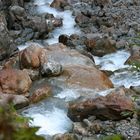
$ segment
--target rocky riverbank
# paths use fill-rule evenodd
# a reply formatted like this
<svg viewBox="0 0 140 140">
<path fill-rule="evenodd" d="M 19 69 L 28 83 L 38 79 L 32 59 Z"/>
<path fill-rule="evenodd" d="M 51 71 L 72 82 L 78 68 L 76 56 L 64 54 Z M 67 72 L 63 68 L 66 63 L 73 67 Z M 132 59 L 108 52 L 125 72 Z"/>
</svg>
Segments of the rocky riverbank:
<svg viewBox="0 0 140 140">
<path fill-rule="evenodd" d="M 47 139 L 56 140 L 87 140 L 102 139 L 102 137 L 117 134 L 122 135 L 122 139 L 135 140 L 140 139 L 139 113 L 140 105 L 140 78 L 139 74 L 140 60 L 139 36 L 140 26 L 140 16 L 139 12 L 140 4 L 139 0 L 130 0 L 128 1 L 122 0 L 55 0 L 0 0 L 0 106 L 6 106 L 10 100 L 16 109 L 22 109 L 19 111 L 23 116 L 32 117 L 33 121 L 29 124 L 32 126 L 37 126 L 41 127 L 37 133 L 43 136 Z"/>
</svg>

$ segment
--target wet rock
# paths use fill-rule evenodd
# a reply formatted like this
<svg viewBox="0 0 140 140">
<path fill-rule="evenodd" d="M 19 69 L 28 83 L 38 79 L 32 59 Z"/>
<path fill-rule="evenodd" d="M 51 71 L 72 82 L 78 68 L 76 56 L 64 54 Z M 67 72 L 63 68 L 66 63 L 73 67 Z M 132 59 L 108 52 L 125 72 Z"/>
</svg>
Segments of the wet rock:
<svg viewBox="0 0 140 140">
<path fill-rule="evenodd" d="M 14 42 L 11 36 L 10 35 L 10 34 L 7 28 L 7 24 L 4 13 L 2 12 L 0 12 L 0 60 L 4 59 L 10 56 L 16 49 Z"/>
<path fill-rule="evenodd" d="M 51 94 L 51 88 L 47 85 L 43 85 L 45 86 L 40 87 L 37 89 L 35 89 L 35 90 L 30 97 L 31 98 L 29 98 L 31 103 L 36 103 L 50 96 Z"/>
<path fill-rule="evenodd" d="M 62 10 L 67 6 L 69 6 L 68 0 L 54 0 L 51 4 L 50 6 L 57 9 L 62 9 Z"/>
<path fill-rule="evenodd" d="M 60 35 L 59 38 L 59 43 L 64 43 L 62 44 L 67 45 L 67 40 L 68 42 L 69 36 L 64 34 L 62 35 Z"/>
<path fill-rule="evenodd" d="M 135 65 L 133 66 L 139 67 L 140 63 L 140 52 L 139 54 L 140 50 L 139 46 L 134 46 L 130 48 L 130 50 L 131 56 L 129 57 L 125 63 L 126 64 Z"/>
<path fill-rule="evenodd" d="M 30 46 L 21 52 L 20 52 L 19 56 L 20 64 L 21 68 L 29 68 L 27 69 L 32 68 L 39 68 L 41 64 L 41 59 L 40 61 L 42 53 L 43 50 L 39 44 L 31 44 Z"/>
<path fill-rule="evenodd" d="M 75 65 L 73 64 L 77 65 L 77 64 L 79 65 L 94 66 L 94 64 L 93 60 L 92 60 L 89 58 L 81 54 L 77 51 L 73 49 L 70 49 L 64 45 L 60 43 L 56 44 L 54 44 L 47 47 L 46 49 L 47 51 L 45 55 L 47 58 L 47 60 L 50 60 L 51 57 L 51 61 L 54 61 L 59 63 L 63 66 L 70 65 Z"/>
<path fill-rule="evenodd" d="M 28 92 L 32 82 L 31 81 L 30 77 L 29 76 L 26 72 L 20 70 L 14 69 L 4 69 L 0 71 L 0 90 L 2 93 L 15 94 L 26 94 Z"/>
<path fill-rule="evenodd" d="M 53 61 L 51 61 L 46 63 L 45 63 L 41 65 L 41 75 L 44 76 L 56 76 L 60 75 L 63 71 L 62 65 L 57 62 Z"/>
<path fill-rule="evenodd" d="M 94 39 L 88 39 L 85 41 L 85 45 L 86 45 L 88 51 L 90 51 L 93 55 L 98 56 L 102 56 L 107 54 L 112 53 L 116 51 L 116 46 L 115 48 L 116 44 L 113 40 L 107 39 L 109 38 L 104 37 L 104 38 L 96 40 Z"/>
<path fill-rule="evenodd" d="M 125 94 L 125 90 L 121 89 L 114 91 L 104 97 L 98 97 L 95 99 L 86 99 L 86 100 L 75 103 L 70 104 L 69 108 L 68 115 L 71 119 L 75 121 L 78 120 L 82 120 L 90 116 L 95 116 L 100 119 L 103 120 L 107 119 L 112 120 L 118 120 L 123 119 L 129 117 L 133 115 L 134 108 L 134 104 L 131 99 L 126 96 Z"/>
<path fill-rule="evenodd" d="M 19 109 L 24 107 L 28 105 L 29 105 L 29 101 L 26 97 L 22 95 L 18 95 L 4 94 L 0 93 L 0 104 L 1 106 L 5 106 L 9 104 L 10 103 L 12 103 L 16 109 Z"/>
<path fill-rule="evenodd" d="M 87 67 L 80 65 L 82 66 L 78 65 L 72 65 L 70 66 L 64 67 L 64 71 L 58 78 L 57 76 L 57 80 L 63 81 L 64 83 L 68 85 L 79 86 L 83 88 L 88 88 L 100 90 L 105 89 L 112 88 L 113 86 L 112 82 L 111 82 L 105 74 L 98 70 L 94 67 L 88 67 L 87 65 Z"/>
<path fill-rule="evenodd" d="M 69 133 L 65 133 L 67 134 L 58 134 L 53 137 L 53 140 L 79 140 L 76 135 Z"/>
<path fill-rule="evenodd" d="M 34 68 L 34 70 L 30 69 L 26 69 L 22 70 L 25 71 L 26 72 L 26 74 L 27 72 L 30 77 L 32 81 L 38 80 L 40 76 L 39 70 L 35 70 Z"/>
</svg>

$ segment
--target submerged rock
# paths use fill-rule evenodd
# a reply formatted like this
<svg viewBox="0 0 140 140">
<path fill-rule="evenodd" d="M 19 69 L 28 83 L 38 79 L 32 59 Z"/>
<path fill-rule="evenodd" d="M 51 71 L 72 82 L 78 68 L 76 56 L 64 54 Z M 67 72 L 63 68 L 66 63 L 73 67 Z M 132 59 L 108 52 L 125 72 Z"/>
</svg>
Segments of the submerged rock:
<svg viewBox="0 0 140 140">
<path fill-rule="evenodd" d="M 100 119 L 103 120 L 118 120 L 123 119 L 129 117 L 131 117 L 133 114 L 134 108 L 134 104 L 132 100 L 128 97 L 127 96 L 124 89 L 120 89 L 116 91 L 114 91 L 104 97 L 103 96 L 95 98 L 96 99 L 88 99 L 75 103 L 70 104 L 69 108 L 68 115 L 71 119 L 75 121 L 79 120 L 79 121 L 89 117 L 90 116 L 95 116 Z"/>
<path fill-rule="evenodd" d="M 28 92 L 32 82 L 29 76 L 26 72 L 20 70 L 14 69 L 4 69 L 0 71 L 0 92 L 4 93 L 13 94 L 26 94 Z"/>
</svg>

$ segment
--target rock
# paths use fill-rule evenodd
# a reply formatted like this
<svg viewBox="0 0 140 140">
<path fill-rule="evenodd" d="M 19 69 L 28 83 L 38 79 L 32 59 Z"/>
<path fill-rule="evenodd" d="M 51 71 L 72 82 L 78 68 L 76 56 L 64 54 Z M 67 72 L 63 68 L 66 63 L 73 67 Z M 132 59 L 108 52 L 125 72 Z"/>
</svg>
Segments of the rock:
<svg viewBox="0 0 140 140">
<path fill-rule="evenodd" d="M 102 56 L 107 54 L 112 53 L 116 51 L 116 47 L 115 49 L 116 44 L 115 42 L 105 37 L 97 40 L 93 39 L 88 39 L 85 41 L 85 45 L 86 45 L 88 51 L 90 51 L 93 55 L 98 56 Z"/>
<path fill-rule="evenodd" d="M 95 98 L 96 99 L 88 99 L 78 102 L 70 104 L 69 107 L 68 115 L 72 120 L 77 121 L 77 120 L 79 121 L 90 116 L 95 116 L 100 119 L 103 120 L 109 119 L 110 120 L 118 120 L 123 119 L 129 117 L 131 117 L 133 114 L 134 108 L 134 104 L 130 98 L 128 98 L 126 94 L 124 89 L 120 89 L 115 91 L 114 91 L 107 95 L 103 97 L 103 96 Z"/>
<path fill-rule="evenodd" d="M 54 44 L 47 47 L 46 50 L 47 50 L 45 55 L 47 60 L 50 61 L 50 60 L 53 61 L 60 63 L 62 66 L 71 65 L 78 65 L 76 64 L 80 65 L 89 66 L 94 66 L 94 64 L 93 60 L 92 60 L 89 58 L 81 54 L 77 51 L 73 49 L 70 49 L 61 43 L 57 43 L 59 44 Z"/>
<path fill-rule="evenodd" d="M 60 75 L 63 71 L 62 65 L 57 62 L 51 61 L 46 63 L 45 63 L 41 65 L 41 75 L 44 76 L 56 76 Z"/>
<path fill-rule="evenodd" d="M 83 66 L 77 65 L 72 65 L 70 66 L 64 67 L 64 72 L 59 76 L 58 76 L 56 80 L 60 80 L 61 82 L 66 84 L 67 86 L 70 85 L 75 87 L 78 86 L 82 88 L 88 88 L 97 90 L 101 90 L 111 88 L 113 87 L 113 85 L 111 81 L 109 79 L 105 74 L 98 70 L 94 67 Z"/>
<path fill-rule="evenodd" d="M 111 5 L 112 4 L 111 0 L 103 0 L 97 1 L 99 0 L 93 0 L 93 4 L 97 6 L 103 7 L 107 5 Z"/>
<path fill-rule="evenodd" d="M 63 34 L 59 36 L 59 43 L 64 43 L 62 44 L 67 45 L 67 40 L 68 42 L 69 36 L 67 35 Z"/>
<path fill-rule="evenodd" d="M 30 98 L 30 102 L 32 103 L 36 103 L 50 96 L 51 94 L 51 88 L 47 85 L 43 85 L 45 86 L 39 87 L 37 90 L 36 88 L 34 92 L 33 92 L 31 97 Z"/>
<path fill-rule="evenodd" d="M 32 82 L 29 76 L 26 72 L 20 70 L 14 69 L 4 69 L 0 71 L 0 92 L 4 93 L 13 94 L 26 94 L 28 92 Z"/>
<path fill-rule="evenodd" d="M 30 77 L 32 81 L 38 80 L 40 76 L 40 74 L 38 70 L 26 69 L 22 70 L 25 71 L 26 72 L 26 74 L 27 72 Z"/>
<path fill-rule="evenodd" d="M 50 6 L 57 9 L 62 9 L 62 10 L 67 6 L 69 6 L 68 0 L 54 0 L 51 4 Z"/>
<path fill-rule="evenodd" d="M 21 95 L 16 95 L 8 94 L 4 94 L 0 93 L 0 106 L 5 106 L 9 104 L 10 103 L 12 103 L 16 109 L 19 109 L 24 107 L 28 105 L 29 105 L 29 101 L 25 96 Z"/>
<path fill-rule="evenodd" d="M 80 13 L 81 14 L 79 14 L 75 17 L 75 21 L 80 27 L 84 27 L 88 26 L 87 23 L 91 21 L 90 18 Z"/>
<path fill-rule="evenodd" d="M 3 12 L 0 12 L 0 60 L 4 59 L 10 56 L 16 49 L 13 39 L 10 35 L 10 34 L 7 28 L 7 23 L 5 18 L 5 14 L 4 16 Z"/>
<path fill-rule="evenodd" d="M 139 54 L 140 50 L 139 46 L 134 46 L 130 48 L 130 51 L 131 55 L 127 60 L 125 63 L 126 64 L 135 65 L 133 66 L 139 67 L 140 65 L 140 52 Z"/>
<path fill-rule="evenodd" d="M 64 133 L 66 134 L 58 134 L 54 136 L 53 135 L 53 140 L 78 140 L 77 136 L 73 134 L 69 133 Z"/>
<path fill-rule="evenodd" d="M 41 64 L 41 63 L 40 61 L 43 50 L 39 44 L 35 43 L 32 44 L 27 48 L 21 52 L 20 52 L 19 56 L 20 64 L 21 68 L 29 68 L 27 69 L 32 68 L 39 68 Z"/>
</svg>

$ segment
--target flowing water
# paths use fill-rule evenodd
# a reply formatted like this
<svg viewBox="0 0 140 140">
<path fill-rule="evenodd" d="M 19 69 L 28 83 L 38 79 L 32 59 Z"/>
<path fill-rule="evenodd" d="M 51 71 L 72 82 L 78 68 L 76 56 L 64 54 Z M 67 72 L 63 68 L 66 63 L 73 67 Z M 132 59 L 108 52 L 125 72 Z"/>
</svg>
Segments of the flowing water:
<svg viewBox="0 0 140 140">
<path fill-rule="evenodd" d="M 39 126 L 40 128 L 37 134 L 46 136 L 49 135 L 51 136 L 59 133 L 63 133 L 71 131 L 72 127 L 72 123 L 71 121 L 67 116 L 67 103 L 80 97 L 82 93 L 88 93 L 87 95 L 93 94 L 95 91 L 88 89 L 78 89 L 71 87 L 58 87 L 56 91 L 54 91 L 53 96 L 53 97 L 35 105 L 30 106 L 22 112 L 23 115 L 29 117 L 33 118 L 33 119 L 30 123 L 31 126 Z M 101 70 L 106 70 L 114 72 L 114 73 L 110 78 L 116 87 L 124 85 L 126 87 L 140 85 L 140 73 L 136 71 L 132 72 L 132 68 L 129 66 L 124 64 L 130 55 L 129 52 L 123 50 L 112 54 L 106 55 L 103 57 L 94 57 L 96 65 L 99 65 Z M 54 30 L 52 33 L 53 37 L 46 41 L 50 44 L 57 43 L 59 35 L 64 34 L 70 35 L 71 34 L 75 33 L 79 33 L 79 29 L 75 28 L 75 23 L 73 15 L 72 17 L 72 12 L 67 10 L 65 11 L 58 11 L 54 8 L 50 8 L 49 6 L 52 1 L 53 0 L 35 0 L 34 3 L 36 6 L 36 11 L 40 14 L 48 12 L 48 13 L 52 13 L 55 17 L 62 18 L 63 18 L 63 26 Z M 109 92 L 107 91 L 104 91 L 100 92 L 96 92 L 95 96 L 100 96 L 98 95 L 104 96 Z M 29 46 L 29 43 L 26 44 L 21 46 L 18 48 L 21 50 Z"/>
</svg>

